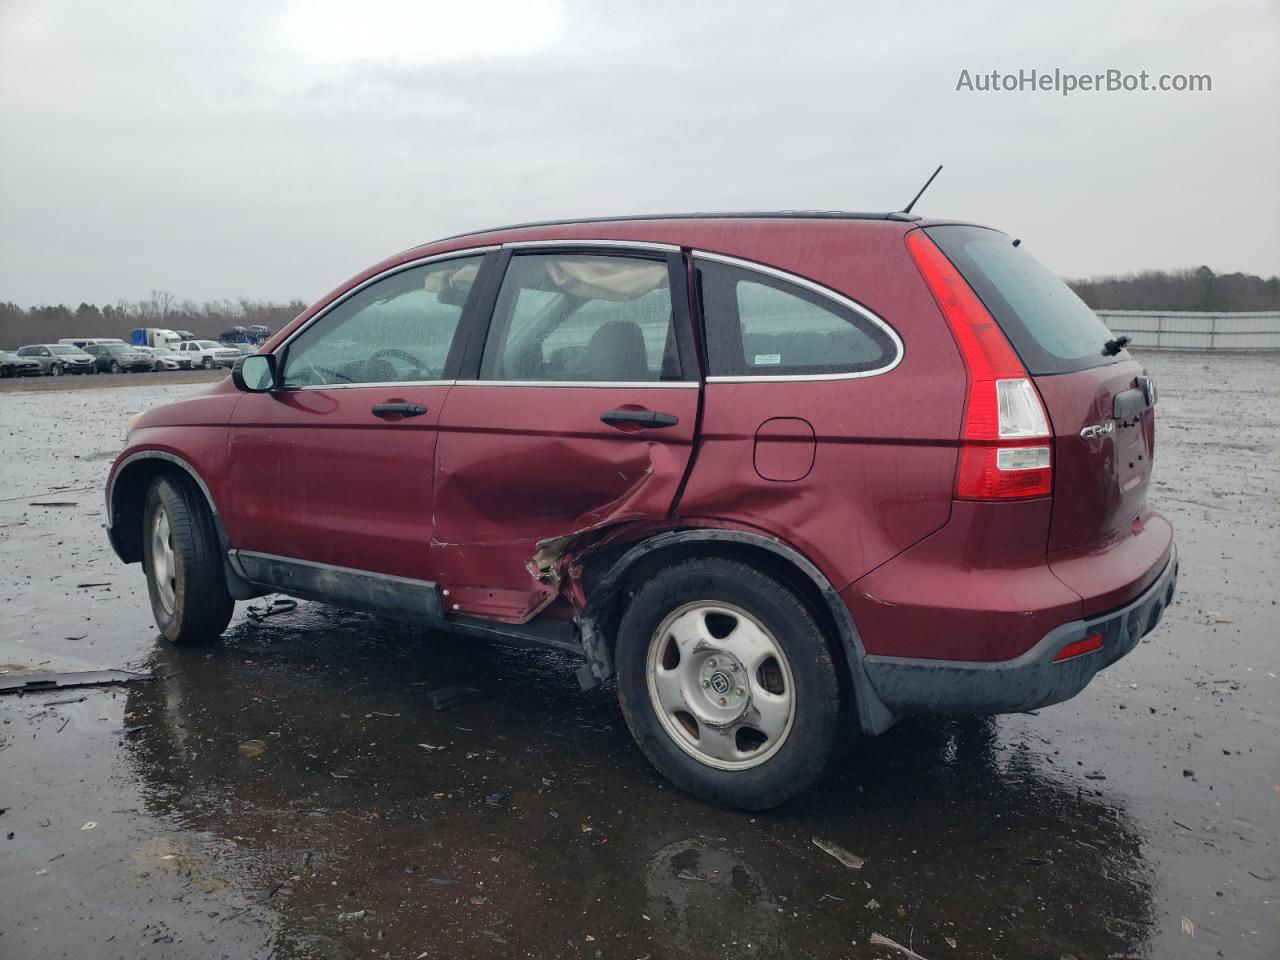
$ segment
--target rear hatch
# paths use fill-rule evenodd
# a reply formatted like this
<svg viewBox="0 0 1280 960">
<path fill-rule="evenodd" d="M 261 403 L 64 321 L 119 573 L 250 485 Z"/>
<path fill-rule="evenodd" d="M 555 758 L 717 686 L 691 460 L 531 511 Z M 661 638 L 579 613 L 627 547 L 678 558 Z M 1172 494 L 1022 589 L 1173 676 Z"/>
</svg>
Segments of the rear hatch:
<svg viewBox="0 0 1280 960">
<path fill-rule="evenodd" d="M 1143 536 L 1154 443 L 1155 389 L 1144 368 L 1125 349 L 1107 345 L 1114 335 L 1071 289 L 1007 234 L 975 226 L 941 225 L 925 231 L 953 263 L 1001 327 L 1039 391 L 1053 431 L 1053 504 L 1047 550 L 1053 571 L 1085 598 L 1085 615 L 1122 604 L 1157 575 L 1170 542 L 1163 521 L 1158 535 Z M 1114 550 L 1119 563 L 1098 565 L 1103 553 Z"/>
</svg>

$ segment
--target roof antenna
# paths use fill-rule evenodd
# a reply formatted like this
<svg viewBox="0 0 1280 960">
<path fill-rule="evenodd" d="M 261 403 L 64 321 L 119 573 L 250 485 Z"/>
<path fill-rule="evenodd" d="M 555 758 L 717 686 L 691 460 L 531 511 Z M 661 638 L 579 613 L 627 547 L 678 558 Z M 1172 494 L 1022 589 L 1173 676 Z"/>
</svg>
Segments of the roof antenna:
<svg viewBox="0 0 1280 960">
<path fill-rule="evenodd" d="M 940 164 L 920 190 L 901 213 L 909 214 L 916 203 L 927 189 L 943 168 Z"/>
</svg>

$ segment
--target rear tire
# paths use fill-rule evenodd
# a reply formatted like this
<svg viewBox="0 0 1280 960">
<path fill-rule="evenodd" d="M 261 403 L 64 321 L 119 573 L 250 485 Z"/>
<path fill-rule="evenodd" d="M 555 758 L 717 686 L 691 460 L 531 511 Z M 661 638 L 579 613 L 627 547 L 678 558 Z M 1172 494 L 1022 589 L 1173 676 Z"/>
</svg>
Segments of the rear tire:
<svg viewBox="0 0 1280 960">
<path fill-rule="evenodd" d="M 785 586 L 744 562 L 715 558 L 697 558 L 676 563 L 653 576 L 638 590 L 622 617 L 615 650 L 619 699 L 624 717 L 640 749 L 660 773 L 678 787 L 699 798 L 751 811 L 776 807 L 809 788 L 824 771 L 841 738 L 841 695 L 830 642 L 806 605 Z"/>
<path fill-rule="evenodd" d="M 175 475 L 157 477 L 148 492 L 143 513 L 144 568 L 147 576 L 149 594 L 156 625 L 165 638 L 176 644 L 193 644 L 210 642 L 220 636 L 231 619 L 235 603 L 227 589 L 220 547 L 212 515 L 202 493 L 190 479 Z"/>
</svg>

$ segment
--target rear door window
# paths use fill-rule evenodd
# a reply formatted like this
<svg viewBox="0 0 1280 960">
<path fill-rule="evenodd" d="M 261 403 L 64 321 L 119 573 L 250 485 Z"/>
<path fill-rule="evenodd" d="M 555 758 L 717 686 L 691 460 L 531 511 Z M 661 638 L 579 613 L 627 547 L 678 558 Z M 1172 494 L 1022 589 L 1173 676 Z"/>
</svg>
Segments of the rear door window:
<svg viewBox="0 0 1280 960">
<path fill-rule="evenodd" d="M 1103 355 L 1103 346 L 1114 336 L 1103 322 L 1065 283 L 1007 235 L 987 228 L 957 225 L 926 228 L 926 232 L 959 271 L 990 312 L 1018 354 L 1029 374 L 1036 376 L 1074 372 L 1129 358 L 1124 350 L 1113 356 Z"/>
<path fill-rule="evenodd" d="M 886 325 L 852 302 L 804 282 L 700 256 L 694 260 L 707 344 L 708 376 L 720 378 L 867 375 L 892 367 L 901 349 Z"/>
<path fill-rule="evenodd" d="M 529 381 L 577 383 L 644 382 L 681 379 L 681 370 L 675 336 L 669 271 L 666 260 L 623 256 L 548 254 L 518 254 L 512 257 L 500 288 L 480 367 L 480 379 L 494 381 Z"/>
</svg>

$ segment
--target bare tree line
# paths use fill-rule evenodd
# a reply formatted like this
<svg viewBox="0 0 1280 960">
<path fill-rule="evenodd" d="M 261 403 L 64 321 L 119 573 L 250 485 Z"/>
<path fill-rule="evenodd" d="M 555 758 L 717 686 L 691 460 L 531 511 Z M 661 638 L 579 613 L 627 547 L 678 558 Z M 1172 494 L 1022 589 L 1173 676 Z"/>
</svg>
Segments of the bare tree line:
<svg viewBox="0 0 1280 960">
<path fill-rule="evenodd" d="M 232 326 L 262 324 L 276 331 L 304 310 L 307 304 L 297 299 L 284 303 L 239 298 L 209 301 L 199 304 L 189 300 L 180 301 L 168 290 L 151 290 L 146 298 L 102 307 L 83 302 L 73 309 L 65 305 L 21 307 L 11 302 L 0 302 L 0 348 L 12 348 L 26 343 L 47 342 L 70 336 L 127 338 L 135 327 L 158 327 L 189 331 L 199 338 L 212 338 Z M 1244 273 L 1216 274 L 1205 265 L 1196 269 L 1145 272 L 1067 281 L 1092 309 L 1119 309 L 1185 311 L 1251 311 L 1280 310 L 1280 277 L 1265 278 Z"/>
<path fill-rule="evenodd" d="M 1280 277 L 1265 278 L 1245 273 L 1215 274 L 1207 265 L 1194 269 L 1171 271 L 1152 271 L 1068 281 L 1077 294 L 1094 310 L 1125 310 L 1238 312 L 1280 310 Z"/>
<path fill-rule="evenodd" d="M 300 299 L 282 303 L 241 298 L 209 301 L 199 304 L 190 300 L 179 301 L 171 291 L 153 289 L 146 298 L 134 301 L 125 300 L 101 307 L 83 301 L 75 309 L 62 304 L 35 306 L 25 309 L 12 302 L 0 302 L 0 348 L 11 349 L 24 344 L 54 341 L 75 336 L 129 338 L 130 330 L 140 327 L 157 327 L 189 331 L 198 338 L 214 338 L 232 326 L 263 325 L 277 331 L 307 307 Z"/>
</svg>

